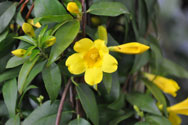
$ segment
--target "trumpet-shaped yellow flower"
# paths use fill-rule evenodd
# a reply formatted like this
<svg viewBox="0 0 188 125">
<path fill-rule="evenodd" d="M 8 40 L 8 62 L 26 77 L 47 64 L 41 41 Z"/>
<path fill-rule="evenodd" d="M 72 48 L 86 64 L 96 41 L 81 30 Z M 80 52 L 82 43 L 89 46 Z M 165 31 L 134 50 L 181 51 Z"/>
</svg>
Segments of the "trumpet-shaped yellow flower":
<svg viewBox="0 0 188 125">
<path fill-rule="evenodd" d="M 52 36 L 51 38 L 46 41 L 45 42 L 45 48 L 49 47 L 55 44 L 56 40 L 56 37 Z"/>
<path fill-rule="evenodd" d="M 169 117 L 168 118 L 172 125 L 181 125 L 181 119 L 176 113 L 170 112 L 169 113 Z"/>
<path fill-rule="evenodd" d="M 174 105 L 167 108 L 168 112 L 172 112 L 178 114 L 184 115 L 188 115 L 188 98 L 183 101 L 179 103 Z"/>
<path fill-rule="evenodd" d="M 22 29 L 24 32 L 26 34 L 32 37 L 36 36 L 35 35 L 34 29 L 33 28 L 31 24 L 27 23 L 23 23 L 22 28 Z"/>
<path fill-rule="evenodd" d="M 38 22 L 34 24 L 34 23 L 33 19 L 28 19 L 27 22 L 32 25 L 36 27 L 36 28 L 40 28 L 41 26 L 42 25 Z"/>
<path fill-rule="evenodd" d="M 67 6 L 67 10 L 72 13 L 77 14 L 79 14 L 80 13 L 78 5 L 74 2 L 69 2 Z"/>
<path fill-rule="evenodd" d="M 94 42 L 91 40 L 87 38 L 84 38 L 74 44 L 74 49 L 77 53 L 74 54 L 69 57 L 68 58 L 66 61 L 66 66 L 68 66 L 68 70 L 73 74 L 80 74 L 84 72 L 85 72 L 84 78 L 87 84 L 88 83 L 90 85 L 95 85 L 101 82 L 103 77 L 103 72 L 110 73 L 115 72 L 117 69 L 118 62 L 117 61 L 114 57 L 109 54 L 109 51 L 105 44 L 105 41 L 99 39 L 94 41 Z"/>
<path fill-rule="evenodd" d="M 163 91 L 166 93 L 170 94 L 175 97 L 177 95 L 176 91 L 177 92 L 180 88 L 176 81 L 175 81 L 171 79 L 166 78 L 161 76 L 157 76 L 153 74 L 145 73 L 144 74 L 144 75 L 147 79 L 151 81 L 155 84 Z"/>
<path fill-rule="evenodd" d="M 130 42 L 132 43 L 121 44 L 123 45 L 109 47 L 110 51 L 121 52 L 119 53 L 130 54 L 139 54 L 144 52 L 148 50 L 150 47 L 146 45 L 136 42 Z"/>
<path fill-rule="evenodd" d="M 16 56 L 19 57 L 23 57 L 26 52 L 26 50 L 22 49 L 17 49 L 11 52 L 11 53 Z"/>
</svg>

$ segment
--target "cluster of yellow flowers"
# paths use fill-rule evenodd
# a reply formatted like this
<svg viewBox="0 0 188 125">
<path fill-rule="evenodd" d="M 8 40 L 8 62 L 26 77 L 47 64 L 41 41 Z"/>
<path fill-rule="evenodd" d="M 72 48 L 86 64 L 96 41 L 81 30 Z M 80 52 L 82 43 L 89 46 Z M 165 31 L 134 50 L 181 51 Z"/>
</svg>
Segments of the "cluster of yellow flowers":
<svg viewBox="0 0 188 125">
<path fill-rule="evenodd" d="M 74 54 L 69 57 L 66 62 L 66 66 L 68 66 L 68 69 L 71 73 L 76 75 L 85 72 L 84 78 L 87 84 L 92 85 L 92 86 L 97 84 L 101 82 L 103 77 L 103 72 L 110 73 L 114 72 L 117 70 L 118 64 L 117 60 L 112 56 L 109 53 L 109 51 L 113 51 L 122 53 L 127 54 L 139 54 L 144 52 L 149 49 L 149 46 L 144 45 L 136 42 L 129 43 L 117 46 L 107 47 L 104 40 L 98 39 L 93 42 L 93 41 L 87 38 L 84 38 L 74 44 L 74 49 L 77 53 Z M 144 73 L 144 75 L 147 79 L 151 81 L 163 91 L 166 93 L 170 94 L 175 97 L 176 97 L 176 93 L 180 88 L 176 81 L 161 76 L 157 76 L 153 74 L 148 73 Z M 185 100 L 179 103 L 169 107 L 167 109 L 169 113 L 169 119 L 173 125 L 179 125 L 181 124 L 181 120 L 179 116 L 176 114 L 188 115 L 188 99 Z M 76 14 L 80 13 L 79 8 L 75 2 L 69 2 L 67 6 L 67 10 L 72 13 Z"/>
</svg>

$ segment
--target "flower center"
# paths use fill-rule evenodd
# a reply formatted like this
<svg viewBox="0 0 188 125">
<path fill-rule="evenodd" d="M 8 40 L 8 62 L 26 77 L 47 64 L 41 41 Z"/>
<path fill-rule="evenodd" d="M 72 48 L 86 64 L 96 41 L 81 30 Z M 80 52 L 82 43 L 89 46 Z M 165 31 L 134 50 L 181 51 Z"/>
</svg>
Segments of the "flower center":
<svg viewBox="0 0 188 125">
<path fill-rule="evenodd" d="M 86 54 L 85 53 L 84 60 L 85 60 L 88 67 L 90 68 L 97 64 L 99 62 L 100 58 L 99 50 L 95 48 L 90 49 Z"/>
</svg>

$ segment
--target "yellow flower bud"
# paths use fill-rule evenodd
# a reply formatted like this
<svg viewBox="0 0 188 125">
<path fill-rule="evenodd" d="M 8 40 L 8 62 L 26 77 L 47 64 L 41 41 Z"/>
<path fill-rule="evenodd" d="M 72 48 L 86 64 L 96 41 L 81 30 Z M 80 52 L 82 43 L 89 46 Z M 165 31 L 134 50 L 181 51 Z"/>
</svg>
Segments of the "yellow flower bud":
<svg viewBox="0 0 188 125">
<path fill-rule="evenodd" d="M 24 32 L 26 34 L 32 37 L 36 36 L 35 35 L 34 30 L 31 24 L 27 23 L 23 23 L 22 28 L 22 29 Z"/>
<path fill-rule="evenodd" d="M 175 81 L 171 79 L 166 78 L 161 76 L 157 76 L 153 74 L 145 73 L 144 74 L 144 75 L 147 79 L 151 81 L 163 91 L 166 93 L 170 94 L 175 97 L 177 95 L 176 93 L 180 88 L 176 81 Z"/>
<path fill-rule="evenodd" d="M 106 41 L 105 42 L 105 44 L 107 44 L 108 38 L 107 31 L 105 27 L 103 26 L 98 26 L 98 35 L 99 39 Z"/>
<path fill-rule="evenodd" d="M 26 50 L 22 49 L 17 49 L 11 52 L 11 53 L 16 56 L 19 57 L 23 57 L 26 52 Z"/>
<path fill-rule="evenodd" d="M 56 37 L 52 36 L 51 38 L 46 41 L 45 42 L 45 48 L 49 47 L 55 44 L 56 40 Z"/>
<path fill-rule="evenodd" d="M 136 42 L 130 42 L 132 43 L 121 44 L 123 45 L 109 47 L 109 50 L 112 51 L 118 52 L 126 54 L 139 54 L 144 52 L 148 50 L 150 47 L 146 45 Z"/>
<path fill-rule="evenodd" d="M 75 2 L 69 2 L 67 6 L 67 10 L 72 13 L 77 14 L 79 14 L 80 13 L 79 8 Z"/>
<path fill-rule="evenodd" d="M 38 22 L 34 24 L 34 23 L 33 19 L 28 19 L 27 22 L 32 25 L 36 27 L 36 28 L 40 28 L 41 26 L 42 25 Z"/>
</svg>

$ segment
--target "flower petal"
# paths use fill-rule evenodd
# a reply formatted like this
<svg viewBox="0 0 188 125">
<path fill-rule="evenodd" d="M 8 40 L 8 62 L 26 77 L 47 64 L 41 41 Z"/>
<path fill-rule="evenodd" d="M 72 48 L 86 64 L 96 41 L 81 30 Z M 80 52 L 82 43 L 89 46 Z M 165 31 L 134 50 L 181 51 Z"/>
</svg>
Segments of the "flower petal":
<svg viewBox="0 0 188 125">
<path fill-rule="evenodd" d="M 91 85 L 92 86 L 101 82 L 103 77 L 103 75 L 102 68 L 98 68 L 94 67 L 92 68 L 90 68 L 86 69 L 85 75 L 84 78 L 87 84 Z"/>
<path fill-rule="evenodd" d="M 102 69 L 103 71 L 107 73 L 111 73 L 116 71 L 118 66 L 117 67 L 118 63 L 117 60 L 112 56 L 109 54 L 105 54 L 103 58 Z"/>
<path fill-rule="evenodd" d="M 81 54 L 80 53 L 76 53 L 68 57 L 68 59 L 66 61 L 66 66 L 68 66 L 68 70 L 73 74 L 80 74 L 84 72 L 85 70 L 85 65 Z"/>
<path fill-rule="evenodd" d="M 177 95 L 176 93 L 180 88 L 176 81 L 175 81 L 171 79 L 166 78 L 161 76 L 157 76 L 153 74 L 145 73 L 144 72 L 145 77 L 151 81 L 155 84 L 163 91 L 166 93 L 170 94 L 175 97 Z"/>
<path fill-rule="evenodd" d="M 148 50 L 150 47 L 146 45 L 136 42 L 130 42 L 132 43 L 121 44 L 123 45 L 109 47 L 110 50 L 113 51 L 122 53 L 127 54 L 139 54 L 144 52 Z"/>
<path fill-rule="evenodd" d="M 168 118 L 172 125 L 181 125 L 181 119 L 176 113 L 170 112 L 169 114 L 169 118 Z"/>
<path fill-rule="evenodd" d="M 74 46 L 74 50 L 77 52 L 83 52 L 89 50 L 93 45 L 93 44 L 92 40 L 91 40 L 87 38 L 84 38 L 76 42 Z"/>
<path fill-rule="evenodd" d="M 174 105 L 167 108 L 168 112 L 171 112 L 184 115 L 188 115 L 188 98 L 183 101 Z"/>
</svg>

